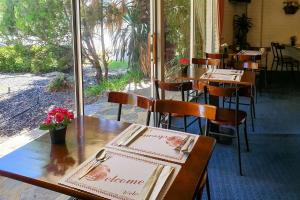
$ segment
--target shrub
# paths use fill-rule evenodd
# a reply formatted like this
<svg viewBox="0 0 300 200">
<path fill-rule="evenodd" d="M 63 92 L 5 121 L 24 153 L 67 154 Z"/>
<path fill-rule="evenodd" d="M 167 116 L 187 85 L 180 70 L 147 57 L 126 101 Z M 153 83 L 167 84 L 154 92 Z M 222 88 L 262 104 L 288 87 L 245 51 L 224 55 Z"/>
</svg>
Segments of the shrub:
<svg viewBox="0 0 300 200">
<path fill-rule="evenodd" d="M 65 71 L 70 68 L 70 64 L 72 60 L 72 56 L 71 47 L 66 46 L 64 47 L 56 47 L 48 45 L 43 46 L 31 45 L 26 46 L 22 45 L 16 45 L 12 46 L 6 46 L 0 47 L 0 72 L 7 72 L 12 73 L 19 72 L 23 72 L 42 73 L 54 71 Z"/>
<path fill-rule="evenodd" d="M 51 92 L 55 92 L 64 91 L 72 88 L 72 84 L 67 78 L 64 74 L 59 74 L 58 76 L 51 81 L 50 82 L 47 86 L 47 88 L 46 86 L 47 91 Z"/>
<path fill-rule="evenodd" d="M 141 81 L 143 77 L 143 73 L 141 71 L 135 70 L 133 71 L 131 71 L 126 74 L 120 75 L 110 79 L 104 80 L 99 84 L 97 85 L 92 86 L 88 88 L 87 87 L 86 94 L 89 96 L 95 96 L 100 95 L 107 91 L 119 91 L 124 89 L 130 82 L 134 82 L 136 83 Z"/>
</svg>

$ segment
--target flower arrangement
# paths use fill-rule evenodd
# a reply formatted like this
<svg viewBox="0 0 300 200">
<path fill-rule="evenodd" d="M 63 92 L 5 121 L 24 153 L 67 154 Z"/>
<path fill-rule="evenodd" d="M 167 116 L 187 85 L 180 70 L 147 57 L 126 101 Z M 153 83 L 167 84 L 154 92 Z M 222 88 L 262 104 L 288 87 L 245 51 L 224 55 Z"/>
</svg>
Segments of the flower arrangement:
<svg viewBox="0 0 300 200">
<path fill-rule="evenodd" d="M 41 130 L 54 130 L 66 127 L 74 118 L 74 113 L 65 108 L 59 107 L 55 107 L 53 108 L 52 108 L 48 111 L 47 116 L 44 120 L 40 127 Z"/>
<path fill-rule="evenodd" d="M 164 68 L 166 69 L 165 74 L 165 78 L 168 79 L 172 78 L 173 75 L 179 72 L 182 73 L 187 73 L 188 66 L 190 65 L 190 60 L 187 58 L 179 58 L 181 59 L 175 58 L 165 64 Z"/>
</svg>

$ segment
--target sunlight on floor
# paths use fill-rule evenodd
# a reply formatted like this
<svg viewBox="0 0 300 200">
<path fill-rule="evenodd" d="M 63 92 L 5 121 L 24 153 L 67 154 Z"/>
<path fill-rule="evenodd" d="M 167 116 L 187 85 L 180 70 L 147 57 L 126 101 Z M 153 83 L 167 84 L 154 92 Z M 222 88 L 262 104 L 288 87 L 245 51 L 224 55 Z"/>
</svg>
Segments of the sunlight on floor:
<svg viewBox="0 0 300 200">
<path fill-rule="evenodd" d="M 132 91 L 144 89 L 152 87 L 151 86 L 151 82 L 149 81 L 142 81 L 139 83 L 133 83 L 135 82 L 130 83 L 126 86 L 125 91 Z"/>
</svg>

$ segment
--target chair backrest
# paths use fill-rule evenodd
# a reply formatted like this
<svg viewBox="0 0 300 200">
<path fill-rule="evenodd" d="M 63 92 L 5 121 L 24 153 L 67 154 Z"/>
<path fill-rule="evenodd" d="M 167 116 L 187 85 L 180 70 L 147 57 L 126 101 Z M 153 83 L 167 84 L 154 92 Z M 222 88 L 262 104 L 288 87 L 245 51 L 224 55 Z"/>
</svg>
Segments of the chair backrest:
<svg viewBox="0 0 300 200">
<path fill-rule="evenodd" d="M 211 68 L 217 68 L 215 69 L 222 68 L 222 64 L 223 65 L 221 60 L 217 59 L 208 59 L 207 62 L 207 66 Z"/>
<path fill-rule="evenodd" d="M 192 64 L 194 64 L 198 66 L 199 67 L 204 66 L 202 67 L 207 67 L 207 59 L 201 58 L 192 58 Z"/>
<path fill-rule="evenodd" d="M 272 42 L 271 43 L 271 47 L 272 53 L 274 58 L 279 58 L 277 47 L 279 44 L 280 43 Z"/>
<path fill-rule="evenodd" d="M 219 97 L 230 97 L 235 96 L 236 90 L 236 88 L 222 87 L 215 86 L 209 85 L 205 86 L 207 87 L 207 91 L 209 95 Z"/>
<path fill-rule="evenodd" d="M 237 61 L 241 62 L 245 62 L 252 61 L 252 56 L 250 55 L 237 55 Z"/>
<path fill-rule="evenodd" d="M 224 58 L 222 53 L 206 53 L 206 58 L 209 59 L 217 59 L 222 60 Z"/>
<path fill-rule="evenodd" d="M 117 120 L 120 121 L 121 115 L 122 105 L 130 105 L 141 108 L 146 109 L 148 112 L 146 125 L 149 125 L 150 116 L 152 111 L 153 111 L 153 100 L 144 96 L 133 94 L 123 92 L 111 91 L 112 92 L 108 92 L 108 102 L 112 103 L 116 103 L 119 104 L 118 116 Z"/>
<path fill-rule="evenodd" d="M 209 105 L 205 104 L 201 104 L 192 102 L 188 102 L 171 100 L 156 100 L 154 103 L 154 112 L 162 113 L 177 114 L 187 116 L 191 116 L 205 118 L 209 120 L 215 120 L 216 118 L 216 113 L 217 109 L 216 106 Z"/>
<path fill-rule="evenodd" d="M 163 90 L 164 91 L 180 91 L 182 94 L 182 101 L 186 100 L 185 99 L 184 96 L 184 92 L 187 91 L 192 90 L 192 82 L 185 82 L 175 83 L 165 82 L 157 80 L 155 80 L 156 98 L 156 99 L 160 99 L 159 93 L 159 89 Z"/>
<path fill-rule="evenodd" d="M 285 49 L 285 45 L 281 44 L 277 44 L 276 47 L 279 59 L 283 59 L 283 55 L 282 51 Z"/>
</svg>

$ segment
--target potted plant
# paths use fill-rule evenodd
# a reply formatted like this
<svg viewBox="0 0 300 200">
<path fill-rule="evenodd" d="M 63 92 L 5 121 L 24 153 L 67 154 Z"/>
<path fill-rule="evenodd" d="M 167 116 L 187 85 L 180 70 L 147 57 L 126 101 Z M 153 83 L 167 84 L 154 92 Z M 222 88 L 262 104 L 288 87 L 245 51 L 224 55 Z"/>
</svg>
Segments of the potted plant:
<svg viewBox="0 0 300 200">
<path fill-rule="evenodd" d="M 181 72 L 186 74 L 188 69 L 188 67 L 190 63 L 189 59 L 187 58 L 181 58 L 179 59 L 179 63 L 181 70 Z"/>
<path fill-rule="evenodd" d="M 282 2 L 284 3 L 284 7 L 283 8 L 286 14 L 295 14 L 299 8 L 299 4 L 298 1 L 284 1 L 286 2 Z"/>
<path fill-rule="evenodd" d="M 47 116 L 44 120 L 40 127 L 41 130 L 49 130 L 52 144 L 64 144 L 65 142 L 65 134 L 66 136 L 67 125 L 74 119 L 74 115 L 72 112 L 65 108 L 59 107 L 54 107 L 48 111 Z"/>
<path fill-rule="evenodd" d="M 234 17 L 234 43 L 236 47 L 236 49 L 240 50 L 242 49 L 246 49 L 250 46 L 247 42 L 247 35 L 249 31 L 253 24 L 252 23 L 252 19 L 246 16 L 246 14 L 242 14 L 242 16 L 236 15 Z"/>
<path fill-rule="evenodd" d="M 178 57 L 174 58 L 165 64 L 164 69 L 165 67 L 165 78 L 167 79 L 171 79 L 174 75 L 175 74 L 179 74 L 177 73 L 183 74 L 187 74 L 188 68 L 190 64 L 190 60 L 187 58 L 176 58 Z"/>
</svg>

